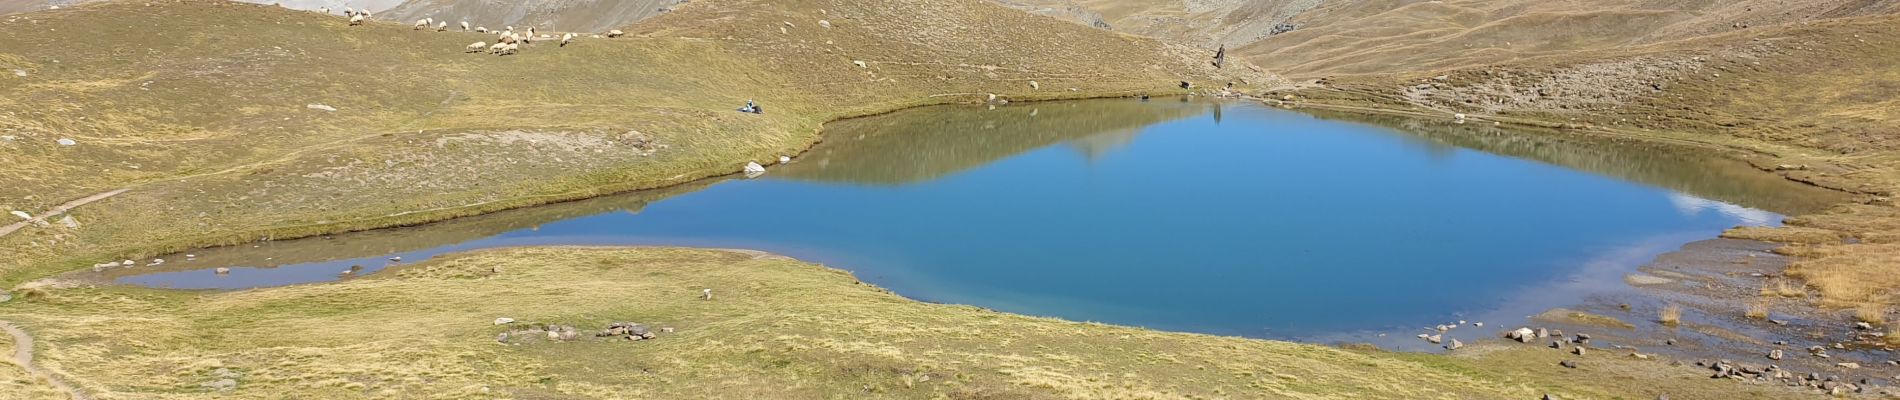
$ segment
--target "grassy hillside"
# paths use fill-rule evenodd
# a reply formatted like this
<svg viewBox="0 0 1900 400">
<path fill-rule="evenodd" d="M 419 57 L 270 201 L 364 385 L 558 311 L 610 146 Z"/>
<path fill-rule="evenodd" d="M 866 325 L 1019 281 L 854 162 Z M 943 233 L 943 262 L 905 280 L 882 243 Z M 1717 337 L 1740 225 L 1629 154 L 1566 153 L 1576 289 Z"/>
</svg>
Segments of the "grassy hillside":
<svg viewBox="0 0 1900 400">
<path fill-rule="evenodd" d="M 1900 3 L 1889 1 L 1837 0 L 1656 1 L 1652 0 L 1572 1 L 1517 0 L 1457 0 L 1422 2 L 1379 0 L 1330 0 L 1289 20 L 1301 28 L 1249 44 L 1236 53 L 1264 66 L 1289 75 L 1314 77 L 1326 74 L 1378 74 L 1408 71 L 1421 71 L 1510 62 L 1532 57 L 1627 48 L 1750 30 L 1771 30 L 1795 24 L 1845 17 L 1887 15 L 1900 11 Z"/>
<path fill-rule="evenodd" d="M 229 398 L 930 398 L 1085 399 L 1290 398 L 1524 399 L 1552 392 L 1562 398 L 1652 398 L 1663 391 L 1679 399 L 1776 398 L 1795 395 L 1781 387 L 1745 385 L 1708 379 L 1696 370 L 1609 353 L 1583 359 L 1583 369 L 1559 369 L 1560 353 L 1524 347 L 1470 349 L 1468 358 L 1362 352 L 1312 345 L 1153 331 L 1006 314 L 969 307 L 918 303 L 859 282 L 846 273 L 767 255 L 719 250 L 524 248 L 452 256 L 340 283 L 221 293 L 80 287 L 34 291 L 0 309 L 0 318 L 29 326 L 44 344 L 40 363 L 63 373 L 99 399 L 203 398 L 219 379 L 233 379 Z M 616 321 L 640 322 L 660 331 L 652 340 L 596 339 L 591 334 Z M 523 331 L 541 324 L 570 325 L 584 333 L 577 340 L 550 342 L 543 331 Z M 497 344 L 497 334 L 518 330 L 507 345 Z M 1656 385 L 1608 384 L 1638 377 Z M 698 299 L 706 287 L 715 295 L 711 301 Z M 499 317 L 514 318 L 514 324 L 495 325 Z"/>
<path fill-rule="evenodd" d="M 976 2 L 804 1 L 738 1 L 688 5 L 636 27 L 623 39 L 584 38 L 566 48 L 538 41 L 512 57 L 462 53 L 466 44 L 495 38 L 475 33 L 417 31 L 399 23 L 350 26 L 340 17 L 235 3 L 186 1 L 110 2 L 16 16 L 0 24 L 0 33 L 14 39 L 0 45 L 0 70 L 25 74 L 0 77 L 0 147 L 0 208 L 39 214 L 65 201 L 120 188 L 132 190 L 77 209 L 75 229 L 53 221 L 0 238 L 12 251 L 0 256 L 0 282 L 16 282 L 106 260 L 188 247 L 398 225 L 690 181 L 797 152 L 815 140 L 821 122 L 923 104 L 982 101 L 990 93 L 1017 100 L 1176 92 L 1176 82 L 1263 82 L 1271 76 L 1217 77 L 1203 54 Z M 756 99 L 769 111 L 764 116 L 736 113 L 747 99 Z"/>
<path fill-rule="evenodd" d="M 1804 256 L 1788 270 L 1822 294 L 1813 300 L 1828 307 L 1879 309 L 1900 305 L 1900 281 L 1893 278 L 1894 243 L 1900 239 L 1900 212 L 1891 199 L 1900 186 L 1900 70 L 1891 67 L 1900 64 L 1900 16 L 1878 15 L 1827 20 L 1794 26 L 1745 30 L 1702 38 L 1621 49 L 1539 57 L 1485 65 L 1428 71 L 1336 76 L 1287 93 L 1297 93 L 1297 102 L 1440 115 L 1467 113 L 1479 118 L 1557 127 L 1571 132 L 1698 144 L 1711 147 L 1743 149 L 1755 167 L 1798 181 L 1858 194 L 1854 201 L 1824 212 L 1788 219 L 1792 229 L 1739 229 L 1728 236 L 1796 243 L 1779 251 Z"/>
</svg>

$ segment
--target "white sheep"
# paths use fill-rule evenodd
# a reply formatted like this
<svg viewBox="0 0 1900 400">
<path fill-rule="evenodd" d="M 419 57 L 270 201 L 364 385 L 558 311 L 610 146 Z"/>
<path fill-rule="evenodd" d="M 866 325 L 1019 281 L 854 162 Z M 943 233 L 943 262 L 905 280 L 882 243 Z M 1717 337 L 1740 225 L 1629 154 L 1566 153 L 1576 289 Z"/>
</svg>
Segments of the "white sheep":
<svg viewBox="0 0 1900 400">
<path fill-rule="evenodd" d="M 471 53 L 477 53 L 481 52 L 488 47 L 487 43 L 483 42 L 474 42 L 466 47 L 466 52 Z"/>
<path fill-rule="evenodd" d="M 518 40 L 513 33 L 504 33 L 497 38 L 497 43 L 503 43 L 512 44 L 517 42 Z"/>
<path fill-rule="evenodd" d="M 504 46 L 503 51 L 500 55 L 510 55 L 515 54 L 518 50 L 518 44 L 509 43 Z"/>
<path fill-rule="evenodd" d="M 616 38 L 624 35 L 624 32 L 616 29 L 617 30 L 611 30 L 607 33 L 607 37 L 612 38 Z"/>
<path fill-rule="evenodd" d="M 467 21 L 464 21 L 460 22 L 460 27 L 462 31 L 469 31 L 470 29 L 470 25 Z"/>
<path fill-rule="evenodd" d="M 427 28 L 431 24 L 425 19 L 418 19 L 413 25 L 413 30 L 419 30 Z"/>
<path fill-rule="evenodd" d="M 489 29 L 485 27 L 478 27 L 474 30 L 478 33 L 488 33 Z"/>
<path fill-rule="evenodd" d="M 526 30 L 526 35 L 521 37 L 521 41 L 524 43 L 532 43 L 533 39 L 535 39 L 535 28 L 529 27 L 527 31 Z"/>
<path fill-rule="evenodd" d="M 446 31 L 449 25 L 446 21 L 443 21 L 438 23 L 436 27 L 436 32 L 441 32 Z"/>
<path fill-rule="evenodd" d="M 357 13 L 356 12 L 353 8 L 349 7 L 345 7 L 344 15 L 347 16 L 353 16 Z"/>
<path fill-rule="evenodd" d="M 560 41 L 560 46 L 563 47 L 572 42 L 576 35 L 572 33 L 568 33 L 563 35 Z"/>
<path fill-rule="evenodd" d="M 496 54 L 500 54 L 506 47 L 505 43 L 498 42 L 488 47 L 490 53 Z"/>
<path fill-rule="evenodd" d="M 349 21 L 349 25 L 353 26 L 360 25 L 366 20 L 366 16 L 360 14 L 350 17 Z"/>
</svg>

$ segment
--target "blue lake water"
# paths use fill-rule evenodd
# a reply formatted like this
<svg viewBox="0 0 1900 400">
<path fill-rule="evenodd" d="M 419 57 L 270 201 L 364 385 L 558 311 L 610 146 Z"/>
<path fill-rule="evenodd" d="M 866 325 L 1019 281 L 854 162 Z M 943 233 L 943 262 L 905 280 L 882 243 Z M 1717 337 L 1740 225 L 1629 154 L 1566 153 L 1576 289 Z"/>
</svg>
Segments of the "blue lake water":
<svg viewBox="0 0 1900 400">
<path fill-rule="evenodd" d="M 559 244 L 675 245 L 759 249 L 850 270 L 864 280 L 923 301 L 966 304 L 1019 313 L 1226 335 L 1311 339 L 1468 319 L 1522 317 L 1553 304 L 1620 288 L 1620 276 L 1651 257 L 1734 226 L 1777 224 L 1781 213 L 1810 212 L 1839 198 L 1827 192 L 1802 186 L 1702 151 L 1584 139 L 1562 134 L 1507 131 L 1485 125 L 1287 111 L 1250 103 L 1168 101 L 1114 100 L 1021 104 L 991 110 L 964 106 L 926 108 L 829 124 L 825 143 L 756 179 L 726 179 L 407 228 L 203 250 L 159 270 L 107 271 L 108 278 L 129 284 L 182 288 L 244 288 L 332 280 L 354 264 L 369 273 L 389 265 L 392 255 L 413 263 L 444 252 L 504 246 Z M 209 270 L 221 266 L 235 269 L 224 277 Z"/>
</svg>

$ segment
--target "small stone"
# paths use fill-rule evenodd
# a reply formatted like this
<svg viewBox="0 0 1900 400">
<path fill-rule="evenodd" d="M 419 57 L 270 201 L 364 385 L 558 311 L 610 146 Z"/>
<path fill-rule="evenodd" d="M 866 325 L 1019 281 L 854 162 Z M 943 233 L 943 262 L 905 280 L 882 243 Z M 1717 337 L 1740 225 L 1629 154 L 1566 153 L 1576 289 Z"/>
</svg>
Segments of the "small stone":
<svg viewBox="0 0 1900 400">
<path fill-rule="evenodd" d="M 67 138 L 60 138 L 55 141 L 62 146 L 73 146 L 78 143 L 73 139 Z"/>
<path fill-rule="evenodd" d="M 1552 337 L 1549 331 L 1543 328 L 1538 328 L 1535 332 L 1536 338 L 1541 338 Z"/>
<path fill-rule="evenodd" d="M 10 214 L 21 219 L 26 220 L 31 220 L 32 218 L 30 214 L 26 212 L 22 211 L 15 210 L 10 212 Z"/>
<path fill-rule="evenodd" d="M 1578 367 L 1577 361 L 1571 360 L 1565 360 L 1560 362 L 1560 365 L 1566 368 L 1574 369 Z"/>
<path fill-rule="evenodd" d="M 1768 353 L 1767 358 L 1773 360 L 1783 360 L 1783 353 L 1780 349 L 1775 349 Z"/>
<path fill-rule="evenodd" d="M 818 25 L 824 28 L 831 28 L 832 26 L 831 22 L 827 20 L 819 20 Z"/>
<path fill-rule="evenodd" d="M 214 270 L 215 274 L 220 275 L 228 275 L 231 271 L 231 269 L 226 267 L 219 267 Z"/>
<path fill-rule="evenodd" d="M 507 343 L 509 339 L 509 333 L 505 332 L 497 334 L 496 341 L 500 343 Z"/>
<path fill-rule="evenodd" d="M 308 104 L 306 107 L 309 109 L 330 112 L 338 111 L 335 107 L 322 104 Z"/>
<path fill-rule="evenodd" d="M 397 256 L 394 257 L 390 257 L 389 256 L 388 261 L 395 262 L 401 262 L 403 257 Z"/>
<path fill-rule="evenodd" d="M 1676 345 L 1677 343 L 1676 339 L 1671 338 L 1664 341 L 1665 345 L 1672 346 Z"/>
<path fill-rule="evenodd" d="M 1586 352 L 1586 348 L 1582 346 L 1578 346 L 1573 348 L 1573 353 L 1579 356 L 1584 356 Z"/>
<path fill-rule="evenodd" d="M 1456 339 L 1452 339 L 1449 344 L 1445 345 L 1444 348 L 1448 350 L 1457 350 L 1463 347 L 1463 343 Z"/>
<path fill-rule="evenodd" d="M 1562 346 L 1563 341 L 1558 341 L 1552 340 L 1549 346 L 1549 347 L 1555 349 L 1560 349 L 1564 346 Z"/>
<path fill-rule="evenodd" d="M 1866 322 L 1855 322 L 1855 329 L 1860 330 L 1872 330 L 1873 326 Z"/>
<path fill-rule="evenodd" d="M 1425 338 L 1429 342 L 1435 344 L 1441 343 L 1442 339 L 1442 335 L 1432 335 Z"/>
<path fill-rule="evenodd" d="M 1837 363 L 1835 366 L 1848 369 L 1858 369 L 1861 367 L 1858 363 L 1848 362 L 1844 362 L 1842 363 Z"/>
<path fill-rule="evenodd" d="M 855 60 L 854 59 L 853 64 L 860 68 L 868 68 L 868 64 L 866 62 L 859 60 Z"/>
<path fill-rule="evenodd" d="M 234 390 L 238 387 L 238 383 L 235 379 L 225 378 L 204 384 L 203 386 L 214 391 L 230 391 Z"/>
</svg>

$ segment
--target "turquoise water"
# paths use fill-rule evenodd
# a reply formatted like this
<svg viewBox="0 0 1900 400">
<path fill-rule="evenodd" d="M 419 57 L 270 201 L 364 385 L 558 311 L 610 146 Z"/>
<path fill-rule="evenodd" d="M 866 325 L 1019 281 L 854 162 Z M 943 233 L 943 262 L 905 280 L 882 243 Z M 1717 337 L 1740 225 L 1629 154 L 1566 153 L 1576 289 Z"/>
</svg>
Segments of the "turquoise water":
<svg viewBox="0 0 1900 400">
<path fill-rule="evenodd" d="M 199 251 L 175 270 L 111 277 L 125 283 L 180 288 L 241 288 L 331 280 L 352 264 L 374 272 L 395 255 L 410 263 L 455 250 L 535 244 L 642 244 L 762 249 L 849 270 L 862 279 L 918 300 L 973 305 L 1011 312 L 1216 334 L 1303 339 L 1516 313 L 1528 303 L 1559 303 L 1615 288 L 1615 279 L 1649 257 L 1737 225 L 1778 224 L 1779 213 L 1808 212 L 1837 198 L 1698 151 L 1675 150 L 1442 122 L 1308 114 L 1243 103 L 1102 100 L 1019 105 L 990 110 L 972 107 L 934 107 L 828 125 L 826 143 L 759 178 L 710 181 L 673 189 L 505 213 L 420 227 Z M 211 273 L 217 266 L 236 267 L 228 277 Z"/>
</svg>

